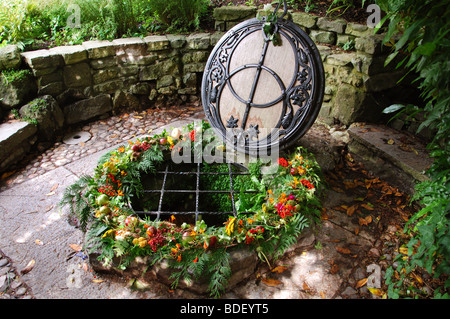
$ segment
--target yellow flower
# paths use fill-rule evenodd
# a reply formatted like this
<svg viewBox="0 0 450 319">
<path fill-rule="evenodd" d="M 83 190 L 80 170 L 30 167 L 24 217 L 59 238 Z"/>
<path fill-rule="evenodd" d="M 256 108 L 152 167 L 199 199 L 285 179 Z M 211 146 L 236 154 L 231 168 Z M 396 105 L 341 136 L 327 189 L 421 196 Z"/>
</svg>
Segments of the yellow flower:
<svg viewBox="0 0 450 319">
<path fill-rule="evenodd" d="M 110 235 L 114 235 L 115 231 L 116 230 L 111 229 L 107 231 L 103 234 L 101 238 L 103 239 L 107 237 L 114 237 Z"/>
<path fill-rule="evenodd" d="M 173 138 L 170 136 L 167 137 L 167 141 L 172 147 L 174 145 Z"/>
<path fill-rule="evenodd" d="M 250 218 L 248 218 L 247 221 L 248 224 L 253 224 L 254 220 L 253 220 Z"/>
</svg>

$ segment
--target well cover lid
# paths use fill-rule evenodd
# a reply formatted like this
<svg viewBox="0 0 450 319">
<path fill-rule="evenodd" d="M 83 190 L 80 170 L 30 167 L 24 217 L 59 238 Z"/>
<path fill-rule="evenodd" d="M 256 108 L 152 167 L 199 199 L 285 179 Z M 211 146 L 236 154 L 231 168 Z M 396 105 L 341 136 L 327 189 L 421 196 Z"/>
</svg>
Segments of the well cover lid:
<svg viewBox="0 0 450 319">
<path fill-rule="evenodd" d="M 268 33 L 262 29 L 269 24 L 265 17 L 261 20 L 256 18 L 244 21 L 231 29 L 221 38 L 214 48 L 207 62 L 203 76 L 201 92 L 203 106 L 207 119 L 218 135 L 224 139 L 227 144 L 242 152 L 253 155 L 259 154 L 262 148 L 272 151 L 275 146 L 280 150 L 289 146 L 306 133 L 317 117 L 323 100 L 324 86 L 324 73 L 321 58 L 317 48 L 308 35 L 295 24 L 282 18 L 286 13 L 286 6 L 284 14 L 271 25 L 273 33 Z M 277 41 L 272 41 L 271 34 L 277 34 Z"/>
</svg>

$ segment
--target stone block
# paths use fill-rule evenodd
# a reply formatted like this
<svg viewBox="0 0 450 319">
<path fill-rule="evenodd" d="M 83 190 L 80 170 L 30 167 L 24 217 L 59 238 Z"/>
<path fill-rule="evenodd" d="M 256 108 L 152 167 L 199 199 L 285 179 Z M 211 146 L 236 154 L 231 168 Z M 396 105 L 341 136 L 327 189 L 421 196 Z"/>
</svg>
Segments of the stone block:
<svg viewBox="0 0 450 319">
<path fill-rule="evenodd" d="M 139 64 L 144 56 L 147 54 L 147 44 L 140 38 L 124 38 L 118 39 L 112 41 L 116 46 L 116 55 L 118 63 L 129 64 Z"/>
<path fill-rule="evenodd" d="M 374 29 L 370 28 L 366 25 L 356 23 L 348 22 L 346 28 L 345 33 L 351 35 L 358 37 L 364 37 L 369 36 L 374 34 Z"/>
<path fill-rule="evenodd" d="M 94 40 L 92 41 L 86 41 L 82 43 L 82 45 L 87 51 L 89 59 L 98 59 L 107 57 L 114 56 L 116 52 L 116 48 L 115 44 L 109 41 L 104 40 L 100 41 Z"/>
<path fill-rule="evenodd" d="M 373 35 L 365 37 L 356 38 L 355 43 L 355 47 L 358 51 L 362 51 L 362 52 L 374 55 L 378 55 L 379 54 L 383 51 L 383 47 L 382 42 L 384 35 L 380 34 L 382 35 Z"/>
<path fill-rule="evenodd" d="M 30 146 L 35 140 L 35 135 L 37 131 L 37 127 L 33 124 L 22 121 L 17 121 L 15 122 L 8 122 L 0 124 L 0 172 L 5 171 L 9 166 L 18 161 L 28 152 Z"/>
<path fill-rule="evenodd" d="M 35 99 L 21 108 L 19 112 L 21 116 L 37 121 L 38 135 L 40 141 L 54 141 L 57 136 L 61 134 L 64 122 L 64 115 L 57 102 L 51 95 L 46 95 Z"/>
<path fill-rule="evenodd" d="M 334 106 L 331 115 L 335 118 L 339 119 L 339 121 L 347 125 L 352 123 L 360 117 L 362 111 L 361 111 L 365 97 L 365 93 L 364 91 L 347 84 L 341 84 L 338 88 L 334 100 Z"/>
<path fill-rule="evenodd" d="M 257 9 L 256 7 L 252 7 L 240 5 L 238 6 L 225 6 L 219 7 L 214 9 L 213 15 L 215 20 L 222 21 L 235 21 L 239 20 L 242 21 L 256 16 Z"/>
<path fill-rule="evenodd" d="M 317 30 L 311 30 L 310 36 L 313 41 L 315 42 L 327 44 L 335 44 L 336 40 L 336 33 L 327 31 Z"/>
<path fill-rule="evenodd" d="M 62 93 L 64 89 L 64 83 L 62 82 L 53 82 L 39 87 L 38 91 L 38 95 L 50 95 L 55 97 Z"/>
<path fill-rule="evenodd" d="M 326 62 L 329 64 L 337 66 L 347 66 L 353 68 L 353 62 L 356 58 L 356 54 L 354 53 L 343 53 L 339 54 L 332 54 L 327 57 Z"/>
<path fill-rule="evenodd" d="M 114 95 L 112 99 L 113 110 L 115 113 L 118 109 L 123 108 L 130 108 L 135 109 L 139 107 L 139 99 L 132 94 L 124 91 L 122 90 L 117 90 Z"/>
<path fill-rule="evenodd" d="M 187 48 L 193 50 L 203 50 L 208 49 L 210 48 L 211 38 L 210 40 L 211 36 L 209 33 L 199 33 L 190 35 L 186 38 L 187 42 Z"/>
<path fill-rule="evenodd" d="M 64 114 L 65 120 L 68 125 L 73 124 L 89 120 L 95 117 L 106 113 L 112 110 L 112 106 L 111 99 L 109 94 L 102 94 L 92 98 L 79 101 L 65 107 L 64 110 Z"/>
<path fill-rule="evenodd" d="M 348 43 L 353 43 L 353 47 L 354 46 L 354 42 L 356 37 L 351 35 L 343 34 L 337 34 L 336 46 L 337 45 L 341 47 L 347 44 Z"/>
<path fill-rule="evenodd" d="M 21 59 L 20 52 L 19 48 L 15 45 L 7 45 L 7 46 L 0 48 L 0 70 L 13 69 L 19 68 L 21 64 Z"/>
<path fill-rule="evenodd" d="M 116 57 L 112 56 L 113 57 L 109 57 L 98 59 L 94 59 L 90 60 L 90 64 L 92 68 L 96 70 L 99 69 L 108 68 L 117 65 L 117 61 Z"/>
<path fill-rule="evenodd" d="M 170 46 L 175 49 L 179 49 L 183 47 L 185 45 L 186 41 L 186 36 L 184 35 L 178 35 L 168 34 L 167 37 L 170 43 Z"/>
<path fill-rule="evenodd" d="M 318 16 L 311 15 L 303 12 L 296 12 L 292 13 L 292 21 L 299 26 L 302 27 L 306 28 L 311 29 L 315 27 L 317 22 Z"/>
<path fill-rule="evenodd" d="M 211 34 L 210 39 L 210 43 L 211 47 L 214 47 L 219 41 L 223 36 L 226 33 L 224 32 L 215 32 Z"/>
<path fill-rule="evenodd" d="M 4 77 L 0 78 L 0 105 L 2 109 L 8 110 L 15 107 L 20 106 L 24 104 L 30 100 L 36 93 L 37 87 L 35 81 L 31 75 L 26 76 L 17 78 L 7 83 Z"/>
<path fill-rule="evenodd" d="M 148 95 L 150 92 L 150 84 L 146 82 L 141 82 L 131 85 L 130 89 L 130 93 L 138 95 Z"/>
<path fill-rule="evenodd" d="M 111 68 L 103 69 L 95 71 L 93 74 L 93 85 L 98 84 L 106 82 L 115 79 L 117 79 L 119 74 L 119 68 L 117 67 L 113 67 Z"/>
<path fill-rule="evenodd" d="M 179 65 L 176 61 L 176 59 L 171 59 L 155 64 L 143 67 L 140 74 L 140 80 L 143 81 L 156 80 L 161 77 L 165 75 L 178 75 L 180 72 Z"/>
<path fill-rule="evenodd" d="M 323 17 L 319 17 L 317 21 L 317 27 L 322 30 L 335 32 L 341 34 L 343 34 L 345 30 L 347 24 L 345 20 L 341 19 L 331 19 Z"/>
<path fill-rule="evenodd" d="M 174 84 L 175 83 L 174 78 L 172 75 L 166 75 L 157 80 L 157 89 L 163 88 L 164 87 L 168 87 Z"/>
<path fill-rule="evenodd" d="M 104 93 L 113 94 L 116 90 L 124 88 L 124 81 L 121 79 L 117 79 L 109 81 L 93 85 L 93 91 L 94 95 L 100 94 Z"/>
<path fill-rule="evenodd" d="M 143 39 L 143 40 L 147 45 L 147 49 L 149 52 L 153 51 L 157 51 L 164 50 L 170 48 L 170 43 L 169 39 L 165 36 L 148 36 Z"/>
<path fill-rule="evenodd" d="M 184 74 L 189 73 L 203 72 L 206 64 L 205 62 L 199 62 L 197 63 L 192 63 L 184 65 L 183 70 Z"/>
<path fill-rule="evenodd" d="M 63 71 L 64 81 L 65 85 L 70 88 L 75 87 L 86 87 L 92 85 L 92 79 L 91 70 L 89 64 L 84 62 L 78 64 L 68 65 L 64 67 L 64 73 Z"/>
<path fill-rule="evenodd" d="M 20 54 L 24 60 L 28 65 L 28 66 L 34 70 L 41 69 L 47 69 L 60 67 L 65 63 L 61 55 L 51 54 L 49 50 L 39 50 L 35 51 L 24 52 Z"/>
<path fill-rule="evenodd" d="M 50 49 L 49 52 L 50 55 L 57 55 L 61 56 L 64 61 L 66 65 L 79 63 L 84 61 L 87 60 L 88 55 L 86 49 L 81 45 L 76 45 L 72 46 L 65 46 L 55 47 Z"/>
</svg>

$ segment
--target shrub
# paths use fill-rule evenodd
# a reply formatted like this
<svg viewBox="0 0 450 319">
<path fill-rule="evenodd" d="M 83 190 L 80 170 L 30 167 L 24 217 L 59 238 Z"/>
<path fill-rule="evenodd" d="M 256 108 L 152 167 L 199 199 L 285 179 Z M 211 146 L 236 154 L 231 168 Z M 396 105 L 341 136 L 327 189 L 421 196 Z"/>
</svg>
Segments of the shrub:
<svg viewBox="0 0 450 319">
<path fill-rule="evenodd" d="M 427 172 L 431 180 L 417 185 L 413 200 L 418 200 L 424 207 L 408 221 L 405 231 L 411 238 L 405 248 L 409 248 L 407 255 L 399 254 L 397 260 L 401 266 L 394 271 L 391 267 L 385 274 L 389 288 L 388 293 L 389 297 L 398 298 L 401 290 L 414 291 L 407 286 L 408 278 L 416 267 L 423 267 L 428 273 L 436 278 L 445 279 L 450 272 L 450 185 L 448 177 L 450 172 L 450 96 L 449 92 L 450 82 L 450 63 L 448 59 L 448 50 L 450 46 L 450 8 L 445 1 L 435 0 L 376 0 L 377 4 L 387 13 L 381 24 L 389 20 L 388 29 L 384 42 L 392 44 L 393 52 L 386 58 L 386 65 L 401 53 L 405 57 L 396 67 L 405 67 L 417 74 L 417 81 L 422 92 L 422 96 L 426 102 L 424 109 L 426 120 L 419 126 L 419 131 L 426 127 L 437 131 L 428 147 L 435 162 Z M 450 279 L 447 279 L 443 288 L 434 290 L 435 297 L 450 297 L 445 291 L 450 287 Z M 396 42 L 395 35 L 399 35 Z"/>
<path fill-rule="evenodd" d="M 206 11 L 209 1 L 205 0 L 154 0 L 147 2 L 151 10 L 162 23 L 166 25 L 170 29 L 176 29 L 181 31 L 185 31 L 199 28 L 201 17 Z"/>
</svg>

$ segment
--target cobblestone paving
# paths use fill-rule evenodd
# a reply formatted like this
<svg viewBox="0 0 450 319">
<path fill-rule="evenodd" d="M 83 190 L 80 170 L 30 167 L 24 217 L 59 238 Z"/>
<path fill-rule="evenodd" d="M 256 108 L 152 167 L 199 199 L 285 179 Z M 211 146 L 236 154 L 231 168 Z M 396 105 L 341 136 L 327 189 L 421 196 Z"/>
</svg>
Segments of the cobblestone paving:
<svg viewBox="0 0 450 319">
<path fill-rule="evenodd" d="M 34 297 L 31 290 L 26 284 L 21 277 L 10 258 L 8 257 L 0 250 L 0 299 L 34 299 Z"/>
<path fill-rule="evenodd" d="M 11 169 L 12 175 L 3 181 L 0 181 L 0 191 L 27 180 L 32 179 L 44 173 L 77 160 L 83 157 L 132 139 L 137 136 L 145 134 L 150 134 L 154 130 L 178 119 L 183 119 L 189 117 L 204 118 L 202 107 L 194 105 L 188 105 L 182 108 L 175 108 L 169 107 L 163 108 L 149 109 L 142 111 L 135 111 L 120 114 L 68 129 L 61 141 L 55 143 L 46 150 L 42 150 L 45 145 L 38 145 L 38 150 L 30 154 L 21 162 Z M 85 132 L 89 133 L 90 137 L 87 141 L 83 141 L 73 144 L 68 144 L 64 142 L 69 136 L 76 136 L 75 132 Z M 71 137 L 70 142 L 76 140 Z"/>
</svg>

